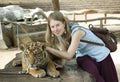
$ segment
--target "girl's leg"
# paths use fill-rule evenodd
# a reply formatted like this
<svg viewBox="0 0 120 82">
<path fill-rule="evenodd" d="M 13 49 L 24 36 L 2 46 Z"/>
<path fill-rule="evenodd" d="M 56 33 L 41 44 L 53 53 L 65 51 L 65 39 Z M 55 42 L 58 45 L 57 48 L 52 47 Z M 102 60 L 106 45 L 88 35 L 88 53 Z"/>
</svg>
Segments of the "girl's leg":
<svg viewBox="0 0 120 82">
<path fill-rule="evenodd" d="M 94 76 L 96 80 L 96 82 L 105 82 L 103 78 L 99 73 L 99 71 L 97 67 L 97 63 L 92 59 L 88 56 L 84 56 L 82 57 L 78 57 L 77 59 L 77 63 L 81 68 Z"/>
<path fill-rule="evenodd" d="M 118 79 L 116 69 L 113 61 L 110 55 L 106 58 L 106 59 L 101 62 L 99 62 L 100 70 L 101 75 L 102 75 L 105 80 L 105 82 L 118 82 Z"/>
</svg>

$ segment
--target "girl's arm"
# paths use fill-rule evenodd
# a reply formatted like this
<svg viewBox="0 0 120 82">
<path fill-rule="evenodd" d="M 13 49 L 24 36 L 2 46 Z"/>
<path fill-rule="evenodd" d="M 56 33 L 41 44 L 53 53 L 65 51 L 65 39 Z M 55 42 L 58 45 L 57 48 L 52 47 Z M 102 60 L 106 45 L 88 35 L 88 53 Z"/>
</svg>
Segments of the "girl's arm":
<svg viewBox="0 0 120 82">
<path fill-rule="evenodd" d="M 85 34 L 85 32 L 81 30 L 77 30 L 73 35 L 72 38 L 71 43 L 67 51 L 60 51 L 50 47 L 46 47 L 47 52 L 48 51 L 54 55 L 60 58 L 67 59 L 68 60 L 72 59 L 75 54 L 76 51 L 80 42 L 80 40 Z"/>
</svg>

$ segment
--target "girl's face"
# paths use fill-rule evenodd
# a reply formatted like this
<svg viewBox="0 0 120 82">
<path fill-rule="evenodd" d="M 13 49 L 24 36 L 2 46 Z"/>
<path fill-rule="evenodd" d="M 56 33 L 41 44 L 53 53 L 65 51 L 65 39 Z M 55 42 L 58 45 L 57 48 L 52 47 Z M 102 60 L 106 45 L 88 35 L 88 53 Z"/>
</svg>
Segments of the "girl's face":
<svg viewBox="0 0 120 82">
<path fill-rule="evenodd" d="M 53 34 L 57 36 L 59 36 L 63 34 L 65 30 L 65 24 L 62 22 L 57 20 L 51 19 L 50 22 L 50 28 Z"/>
</svg>

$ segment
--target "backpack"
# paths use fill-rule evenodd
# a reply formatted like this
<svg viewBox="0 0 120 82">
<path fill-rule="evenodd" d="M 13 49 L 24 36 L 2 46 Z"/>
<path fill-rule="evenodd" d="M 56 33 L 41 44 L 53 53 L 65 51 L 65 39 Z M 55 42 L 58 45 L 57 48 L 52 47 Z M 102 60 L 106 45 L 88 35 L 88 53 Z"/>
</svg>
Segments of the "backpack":
<svg viewBox="0 0 120 82">
<path fill-rule="evenodd" d="M 102 42 L 104 42 L 106 47 L 109 48 L 110 51 L 112 52 L 116 51 L 117 47 L 117 39 L 115 35 L 106 28 L 97 28 L 95 27 L 91 24 L 89 24 L 89 29 L 98 37 L 104 41 Z M 94 42 L 83 40 L 80 41 L 84 42 L 96 45 L 100 46 L 104 46 L 105 45 L 100 43 Z"/>
</svg>

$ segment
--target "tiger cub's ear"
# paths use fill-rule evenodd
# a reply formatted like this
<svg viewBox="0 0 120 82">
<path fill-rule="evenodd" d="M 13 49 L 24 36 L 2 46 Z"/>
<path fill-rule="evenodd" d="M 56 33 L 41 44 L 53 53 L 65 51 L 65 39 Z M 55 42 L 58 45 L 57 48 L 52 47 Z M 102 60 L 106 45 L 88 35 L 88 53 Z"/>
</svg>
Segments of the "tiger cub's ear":
<svg viewBox="0 0 120 82">
<path fill-rule="evenodd" d="M 20 44 L 20 48 L 22 51 L 26 49 L 26 48 L 25 44 Z"/>
<path fill-rule="evenodd" d="M 46 44 L 43 42 L 38 42 L 37 40 L 36 44 L 38 45 L 35 46 L 39 46 L 39 47 L 43 49 L 41 50 L 45 50 L 46 48 Z"/>
</svg>

